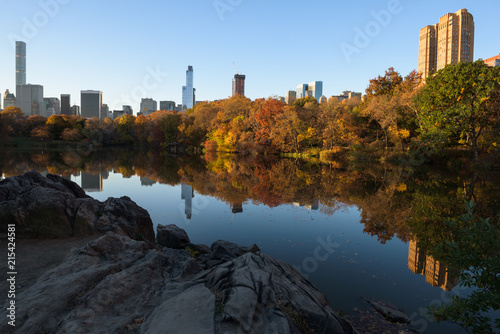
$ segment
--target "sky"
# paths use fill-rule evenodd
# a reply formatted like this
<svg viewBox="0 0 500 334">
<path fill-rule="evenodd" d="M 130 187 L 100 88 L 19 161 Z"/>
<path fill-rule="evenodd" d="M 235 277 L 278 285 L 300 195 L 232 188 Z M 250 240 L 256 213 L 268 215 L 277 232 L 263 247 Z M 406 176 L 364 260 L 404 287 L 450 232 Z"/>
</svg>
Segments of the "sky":
<svg viewBox="0 0 500 334">
<path fill-rule="evenodd" d="M 144 0 L 140 1 L 120 0 L 27 0 L 17 1 L 1 0 L 0 41 L 0 91 L 15 91 L 15 40 L 27 42 L 27 83 L 44 85 L 44 97 L 58 97 L 62 94 L 71 94 L 71 104 L 80 105 L 80 90 L 99 90 L 103 92 L 103 101 L 113 110 L 121 109 L 121 105 L 131 105 L 136 113 L 139 109 L 140 99 L 148 97 L 159 101 L 172 100 L 180 104 L 188 66 L 193 66 L 197 101 L 222 99 L 230 96 L 235 69 L 246 76 L 245 95 L 251 99 L 284 96 L 299 84 L 322 80 L 324 96 L 338 95 L 345 90 L 364 92 L 370 79 L 382 74 L 391 66 L 404 76 L 418 67 L 418 52 L 419 32 L 424 26 L 437 23 L 442 15 L 465 8 L 475 17 L 475 59 L 492 57 L 500 54 L 500 1 L 374 0 L 343 1 L 327 0 L 298 1 L 266 0 Z"/>
</svg>

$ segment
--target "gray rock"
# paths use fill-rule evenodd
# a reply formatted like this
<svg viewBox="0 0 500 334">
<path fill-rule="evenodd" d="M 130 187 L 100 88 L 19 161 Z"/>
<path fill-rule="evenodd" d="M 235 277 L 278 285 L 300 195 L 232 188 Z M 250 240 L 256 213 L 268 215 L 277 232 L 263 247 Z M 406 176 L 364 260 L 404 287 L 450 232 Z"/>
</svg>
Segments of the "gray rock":
<svg viewBox="0 0 500 334">
<path fill-rule="evenodd" d="M 409 324 L 411 321 L 410 317 L 403 311 L 396 308 L 387 306 L 375 301 L 361 298 L 366 302 L 372 306 L 376 311 L 383 315 L 385 319 L 391 322 L 396 323 L 400 323 Z"/>
<path fill-rule="evenodd" d="M 180 228 L 173 224 L 169 225 L 161 225 L 160 223 L 157 227 L 157 236 L 158 244 L 167 247 L 175 249 L 181 249 L 185 248 L 189 243 L 190 245 L 190 240 L 186 232 Z"/>
<path fill-rule="evenodd" d="M 148 212 L 126 197 L 118 199 L 110 199 L 102 203 L 86 195 L 84 191 L 75 183 L 51 174 L 45 177 L 34 171 L 6 179 L 0 182 L 0 233 L 6 233 L 8 224 L 16 224 L 16 238 L 58 238 L 74 236 L 83 236 L 112 231 L 123 235 L 127 235 L 134 239 L 139 239 L 154 242 L 154 234 L 153 225 Z"/>
<path fill-rule="evenodd" d="M 242 247 L 238 245 L 228 241 L 222 240 L 218 240 L 212 244 L 211 249 L 212 249 L 211 260 L 229 260 L 234 259 L 246 253 L 251 252 L 255 253 L 261 250 L 255 244 L 249 247 Z"/>
</svg>

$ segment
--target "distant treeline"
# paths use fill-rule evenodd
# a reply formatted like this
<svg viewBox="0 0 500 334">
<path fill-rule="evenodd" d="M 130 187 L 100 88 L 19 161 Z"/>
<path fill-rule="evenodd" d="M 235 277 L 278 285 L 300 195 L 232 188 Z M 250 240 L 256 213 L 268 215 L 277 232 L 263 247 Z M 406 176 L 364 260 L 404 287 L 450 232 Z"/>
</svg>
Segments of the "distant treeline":
<svg viewBox="0 0 500 334">
<path fill-rule="evenodd" d="M 467 147 L 476 161 L 484 152 L 490 155 L 498 151 L 500 136 L 500 68 L 487 67 L 482 61 L 448 66 L 426 79 L 425 85 L 415 71 L 403 77 L 391 67 L 381 76 L 370 80 L 365 99 L 352 99 L 341 101 L 333 97 L 323 104 L 318 104 L 315 98 L 302 98 L 289 105 L 272 98 L 252 100 L 239 95 L 224 100 L 200 103 L 184 113 L 172 111 L 159 111 L 147 116 L 125 115 L 114 120 L 107 118 L 103 121 L 76 116 L 54 115 L 47 118 L 38 115 L 26 117 L 19 108 L 8 107 L 0 113 L 0 139 L 5 142 L 10 137 L 28 137 L 76 142 L 85 141 L 97 146 L 122 145 L 144 145 L 164 149 L 172 145 L 187 148 L 203 148 L 207 151 L 232 152 L 251 154 L 306 153 L 331 157 L 341 152 L 403 152 L 426 157 L 445 152 L 448 147 Z"/>
</svg>

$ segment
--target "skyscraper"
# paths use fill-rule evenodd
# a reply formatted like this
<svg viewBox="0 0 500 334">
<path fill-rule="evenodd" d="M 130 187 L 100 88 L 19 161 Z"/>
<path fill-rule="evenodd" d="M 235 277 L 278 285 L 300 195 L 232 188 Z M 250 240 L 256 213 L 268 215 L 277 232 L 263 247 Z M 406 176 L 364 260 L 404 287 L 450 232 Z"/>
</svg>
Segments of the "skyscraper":
<svg viewBox="0 0 500 334">
<path fill-rule="evenodd" d="M 308 86 L 307 84 L 299 84 L 298 86 L 297 84 L 297 89 L 296 98 L 299 99 L 307 96 Z"/>
<path fill-rule="evenodd" d="M 315 81 L 308 84 L 308 91 L 312 92 L 309 94 L 313 97 L 315 97 L 318 102 L 323 94 L 323 82 L 321 81 Z"/>
<path fill-rule="evenodd" d="M 245 75 L 235 74 L 232 84 L 232 95 L 238 94 L 243 96 L 245 95 L 244 91 L 245 83 Z"/>
<path fill-rule="evenodd" d="M 85 118 L 95 118 L 104 119 L 107 115 L 103 118 L 102 117 L 103 93 L 100 91 L 87 90 L 85 91 L 81 91 L 81 116 Z"/>
<path fill-rule="evenodd" d="M 186 72 L 186 86 L 182 86 L 182 99 L 183 109 L 191 109 L 194 105 L 195 97 L 194 92 L 193 81 L 194 77 L 193 72 L 193 68 L 192 66 L 188 66 L 188 70 Z"/>
<path fill-rule="evenodd" d="M 160 101 L 160 110 L 166 110 L 164 111 L 175 110 L 176 105 L 175 102 L 175 101 Z"/>
<path fill-rule="evenodd" d="M 156 101 L 151 98 L 142 98 L 141 101 L 140 108 L 140 112 L 145 116 L 149 115 L 157 111 L 158 110 L 157 105 L 157 101 Z"/>
<path fill-rule="evenodd" d="M 71 112 L 70 98 L 70 94 L 61 94 L 61 114 L 69 115 L 73 114 Z"/>
<path fill-rule="evenodd" d="M 419 63 L 418 70 L 424 80 L 431 74 L 443 68 L 449 64 L 456 64 L 460 62 L 472 62 L 474 54 L 474 37 L 475 27 L 473 17 L 466 9 L 462 9 L 454 13 L 448 13 L 440 18 L 439 23 L 422 28 L 420 32 L 419 51 Z"/>
<path fill-rule="evenodd" d="M 19 85 L 26 85 L 26 43 L 21 41 L 16 41 L 16 87 Z"/>
</svg>

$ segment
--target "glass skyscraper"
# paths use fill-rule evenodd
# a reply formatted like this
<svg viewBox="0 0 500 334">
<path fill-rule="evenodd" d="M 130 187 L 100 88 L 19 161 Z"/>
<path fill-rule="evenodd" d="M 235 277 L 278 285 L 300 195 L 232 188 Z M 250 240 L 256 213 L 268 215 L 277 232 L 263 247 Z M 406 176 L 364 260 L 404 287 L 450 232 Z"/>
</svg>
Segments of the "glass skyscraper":
<svg viewBox="0 0 500 334">
<path fill-rule="evenodd" d="M 186 86 L 182 86 L 182 100 L 183 108 L 186 109 L 191 109 L 194 105 L 194 97 L 193 76 L 193 68 L 192 66 L 188 66 L 188 70 L 186 72 Z"/>
</svg>

